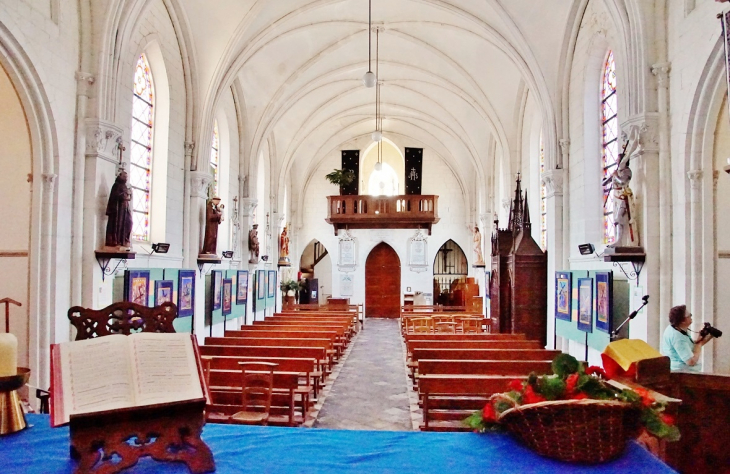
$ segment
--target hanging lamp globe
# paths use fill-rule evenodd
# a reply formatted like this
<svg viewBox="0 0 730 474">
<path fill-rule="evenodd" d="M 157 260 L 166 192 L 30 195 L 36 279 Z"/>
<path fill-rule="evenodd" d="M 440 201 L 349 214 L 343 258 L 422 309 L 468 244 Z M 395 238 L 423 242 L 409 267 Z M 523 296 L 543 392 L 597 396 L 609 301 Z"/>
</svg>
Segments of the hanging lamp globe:
<svg viewBox="0 0 730 474">
<path fill-rule="evenodd" d="M 376 84 L 376 76 L 373 72 L 369 70 L 363 77 L 362 80 L 363 84 L 368 88 L 373 88 Z"/>
<path fill-rule="evenodd" d="M 379 162 L 379 161 L 375 163 L 374 168 L 377 171 L 381 171 L 382 169 L 382 162 Z"/>
<path fill-rule="evenodd" d="M 382 132 L 378 130 L 375 130 L 372 134 L 371 136 L 373 141 L 375 142 L 379 142 L 382 140 L 383 136 L 382 137 Z"/>
</svg>

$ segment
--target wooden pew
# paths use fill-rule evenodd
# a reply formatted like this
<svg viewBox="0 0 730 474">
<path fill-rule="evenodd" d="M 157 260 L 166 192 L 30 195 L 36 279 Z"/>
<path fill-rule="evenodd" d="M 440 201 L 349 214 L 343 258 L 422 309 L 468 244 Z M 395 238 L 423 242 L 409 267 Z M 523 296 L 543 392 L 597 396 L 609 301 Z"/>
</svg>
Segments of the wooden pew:
<svg viewBox="0 0 730 474">
<path fill-rule="evenodd" d="M 338 360 L 346 346 L 347 340 L 336 331 L 294 330 L 288 328 L 263 330 L 256 329 L 228 330 L 224 332 L 224 337 L 247 338 L 300 338 L 323 339 L 329 339 L 337 353 Z"/>
<path fill-rule="evenodd" d="M 456 375 L 467 374 L 515 376 L 528 374 L 534 372 L 539 375 L 552 373 L 552 361 L 548 360 L 506 360 L 502 361 L 486 360 L 439 360 L 423 359 L 418 361 L 418 378 L 424 375 L 443 374 L 451 374 Z"/>
<path fill-rule="evenodd" d="M 241 370 L 210 370 L 210 389 L 212 397 L 212 403 L 205 409 L 212 414 L 208 417 L 209 421 L 228 423 L 227 417 L 239 411 L 241 407 Z M 306 411 L 296 414 L 296 391 L 299 387 L 299 372 L 274 371 L 274 393 L 272 397 L 272 405 L 269 420 L 270 424 L 277 425 L 296 426 L 304 422 Z M 214 414 L 222 414 L 222 417 Z"/>
<path fill-rule="evenodd" d="M 203 345 L 199 347 L 201 356 L 261 357 L 307 358 L 312 358 L 318 361 L 319 367 L 317 368 L 327 374 L 331 371 L 331 367 L 330 362 L 326 355 L 326 350 L 321 347 L 301 347 L 279 346 L 249 346 L 227 345 Z"/>
<path fill-rule="evenodd" d="M 413 348 L 450 349 L 542 349 L 540 341 L 526 340 L 432 340 L 410 339 L 407 343 L 408 352 L 412 352 Z"/>
<path fill-rule="evenodd" d="M 406 341 L 415 340 L 427 341 L 436 340 L 442 341 L 459 340 L 472 340 L 476 341 L 481 340 L 490 341 L 495 340 L 504 340 L 513 341 L 526 340 L 526 336 L 523 334 L 497 333 L 482 333 L 460 334 L 445 334 L 423 333 L 411 333 L 403 335 Z"/>
<path fill-rule="evenodd" d="M 462 360 L 552 360 L 562 352 L 557 350 L 537 349 L 522 349 L 518 350 L 512 349 L 437 349 L 414 347 L 412 354 L 412 360 L 417 361 L 423 359 Z"/>
<path fill-rule="evenodd" d="M 449 374 L 432 374 L 419 377 L 419 394 L 422 400 L 423 422 L 420 429 L 424 431 L 468 431 L 472 430 L 460 422 L 476 410 L 483 408 L 488 397 L 495 393 L 504 392 L 507 388 L 509 381 L 519 377 L 512 375 L 485 375 L 463 374 L 459 375 Z"/>
<path fill-rule="evenodd" d="M 333 365 L 336 358 L 337 352 L 332 341 L 328 339 L 289 338 L 262 338 L 252 337 L 244 338 L 222 337 L 205 337 L 205 345 L 232 346 L 279 346 L 302 347 L 322 347 L 326 352 L 327 358 L 329 361 L 329 365 Z"/>
</svg>

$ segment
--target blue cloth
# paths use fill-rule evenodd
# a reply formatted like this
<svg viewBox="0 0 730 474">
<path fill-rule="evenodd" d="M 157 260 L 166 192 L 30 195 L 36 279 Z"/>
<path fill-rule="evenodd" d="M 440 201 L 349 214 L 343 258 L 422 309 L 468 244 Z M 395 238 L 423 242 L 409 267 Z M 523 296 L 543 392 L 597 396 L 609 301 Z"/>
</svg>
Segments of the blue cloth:
<svg viewBox="0 0 730 474">
<path fill-rule="evenodd" d="M 621 472 L 663 474 L 675 472 L 633 441 L 622 457 L 610 463 L 595 466 L 573 465 L 546 459 L 521 446 L 507 434 L 347 431 L 297 428 L 255 427 L 207 424 L 202 436 L 213 452 L 218 474 L 239 473 L 267 474 L 272 473 L 312 474 L 349 473 L 437 474 L 516 473 L 557 473 L 566 474 L 584 472 L 606 473 Z M 21 432 L 0 438 L 0 470 L 3 474 L 20 473 L 26 474 L 71 473 L 75 464 L 69 459 L 69 433 L 67 427 L 50 429 L 48 416 L 28 414 L 27 419 L 32 426 Z M 184 465 L 158 463 L 150 459 L 144 459 L 127 473 L 188 473 Z"/>
<path fill-rule="evenodd" d="M 701 372 L 701 362 L 693 366 L 689 366 L 686 362 L 694 356 L 693 350 L 695 345 L 690 336 L 682 333 L 669 325 L 664 332 L 661 345 L 661 353 L 670 358 L 670 367 L 672 371 L 697 372 Z"/>
</svg>

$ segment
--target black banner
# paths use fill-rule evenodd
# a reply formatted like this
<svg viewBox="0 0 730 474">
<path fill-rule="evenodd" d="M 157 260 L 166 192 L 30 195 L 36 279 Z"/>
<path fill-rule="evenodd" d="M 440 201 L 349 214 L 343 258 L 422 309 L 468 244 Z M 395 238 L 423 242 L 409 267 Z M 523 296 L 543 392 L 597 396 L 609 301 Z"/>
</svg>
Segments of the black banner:
<svg viewBox="0 0 730 474">
<path fill-rule="evenodd" d="M 341 187 L 341 195 L 358 195 L 359 183 L 359 150 L 342 150 L 342 156 L 341 161 L 342 163 L 341 170 L 351 170 L 355 175 L 355 179 L 351 184 Z"/>
<path fill-rule="evenodd" d="M 405 195 L 418 195 L 422 194 L 422 179 L 423 157 L 423 148 L 405 148 Z"/>
</svg>

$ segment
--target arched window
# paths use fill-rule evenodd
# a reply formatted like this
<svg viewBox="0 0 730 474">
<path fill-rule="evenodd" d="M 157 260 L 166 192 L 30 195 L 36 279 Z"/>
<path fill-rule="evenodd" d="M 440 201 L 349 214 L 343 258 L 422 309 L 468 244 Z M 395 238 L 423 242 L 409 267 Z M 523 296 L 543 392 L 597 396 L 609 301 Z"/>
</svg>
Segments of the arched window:
<svg viewBox="0 0 730 474">
<path fill-rule="evenodd" d="M 540 206 L 541 218 L 540 223 L 541 247 L 544 251 L 546 249 L 547 229 L 546 192 L 546 185 L 541 181 L 540 192 Z M 543 135 L 542 130 L 540 134 L 539 151 L 540 175 L 542 176 L 545 170 L 545 159 Z"/>
<path fill-rule="evenodd" d="M 212 183 L 214 196 L 219 196 L 219 188 L 218 184 L 219 174 L 219 157 L 220 141 L 218 127 L 218 121 L 214 120 L 213 134 L 210 159 L 210 166 L 213 177 L 213 181 Z"/>
<path fill-rule="evenodd" d="M 613 52 L 609 51 L 603 68 L 601 98 L 602 148 L 602 167 L 603 171 L 602 180 L 605 181 L 613 172 L 617 165 L 618 151 L 618 120 L 617 116 L 618 106 L 616 82 L 616 72 Z M 613 219 L 613 203 L 610 197 L 611 186 L 610 182 L 603 187 L 604 237 L 604 243 L 609 244 L 614 242 L 615 236 L 615 231 Z"/>
<path fill-rule="evenodd" d="M 134 78 L 134 89 L 132 109 L 130 182 L 132 189 L 133 221 L 132 237 L 137 240 L 149 241 L 150 235 L 150 199 L 152 176 L 151 177 L 152 164 L 153 118 L 154 94 L 152 78 L 148 62 L 143 53 L 137 60 Z"/>
</svg>

